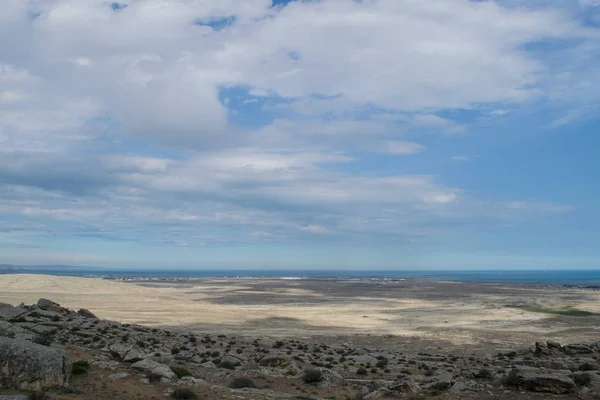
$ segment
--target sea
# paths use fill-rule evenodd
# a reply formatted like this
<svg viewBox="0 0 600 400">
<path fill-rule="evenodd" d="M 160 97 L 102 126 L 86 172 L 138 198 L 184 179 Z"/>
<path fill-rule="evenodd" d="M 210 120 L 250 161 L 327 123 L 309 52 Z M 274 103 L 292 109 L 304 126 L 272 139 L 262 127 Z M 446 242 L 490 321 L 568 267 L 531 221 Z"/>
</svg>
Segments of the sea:
<svg viewBox="0 0 600 400">
<path fill-rule="evenodd" d="M 206 277 L 219 277 L 240 278 L 244 277 L 263 278 L 300 278 L 304 277 L 315 278 L 385 278 L 426 279 L 462 282 L 486 282 L 536 284 L 569 285 L 583 285 L 596 286 L 600 285 L 600 270 L 485 270 L 476 271 L 472 270 L 436 271 L 430 270 L 300 270 L 222 269 L 114 269 L 67 267 L 56 268 L 48 267 L 17 268 L 9 273 L 22 273 L 45 274 L 67 276 L 103 276 L 122 277 L 126 276 L 147 277 L 181 277 L 185 278 Z"/>
</svg>

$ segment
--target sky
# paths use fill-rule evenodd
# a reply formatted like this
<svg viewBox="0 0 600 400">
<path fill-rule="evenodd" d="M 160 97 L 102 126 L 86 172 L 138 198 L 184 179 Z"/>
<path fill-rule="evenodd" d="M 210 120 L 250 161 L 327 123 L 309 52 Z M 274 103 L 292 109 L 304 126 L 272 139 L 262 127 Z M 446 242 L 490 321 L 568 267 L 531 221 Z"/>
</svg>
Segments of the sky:
<svg viewBox="0 0 600 400">
<path fill-rule="evenodd" d="M 319 1 L 219 0 L 9 0 L 0 6 L 0 263 L 150 268 L 411 269 L 591 269 L 600 267 L 600 157 L 600 0 L 325 0 Z"/>
</svg>

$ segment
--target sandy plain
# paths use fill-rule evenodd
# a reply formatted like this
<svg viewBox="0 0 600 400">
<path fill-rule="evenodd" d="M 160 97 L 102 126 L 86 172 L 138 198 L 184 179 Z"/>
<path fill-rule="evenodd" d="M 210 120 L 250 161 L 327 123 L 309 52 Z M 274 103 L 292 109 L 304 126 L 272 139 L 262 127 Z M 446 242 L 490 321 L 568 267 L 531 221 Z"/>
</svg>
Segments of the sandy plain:
<svg viewBox="0 0 600 400">
<path fill-rule="evenodd" d="M 91 310 L 100 318 L 145 325 L 190 330 L 200 333 L 232 333 L 254 337 L 270 336 L 275 337 L 377 337 L 387 341 L 397 337 L 441 341 L 457 346 L 507 348 L 530 345 L 536 340 L 554 340 L 564 343 L 576 343 L 597 339 L 600 335 L 600 315 L 582 317 L 548 314 L 509 307 L 515 305 L 528 305 L 555 309 L 574 308 L 600 314 L 600 290 L 537 285 L 517 285 L 482 283 L 461 283 L 414 280 L 390 283 L 356 282 L 316 279 L 196 279 L 181 283 L 130 283 L 92 278 L 37 275 L 0 275 L 0 301 L 15 305 L 20 303 L 33 304 L 40 298 L 48 298 L 72 309 L 85 308 Z"/>
</svg>

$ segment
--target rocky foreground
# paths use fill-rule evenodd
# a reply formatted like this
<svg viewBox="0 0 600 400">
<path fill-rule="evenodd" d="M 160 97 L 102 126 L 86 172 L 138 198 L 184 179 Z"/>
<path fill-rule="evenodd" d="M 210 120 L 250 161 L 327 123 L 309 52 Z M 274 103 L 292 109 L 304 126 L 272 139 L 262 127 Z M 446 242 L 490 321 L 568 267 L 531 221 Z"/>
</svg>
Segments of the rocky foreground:
<svg viewBox="0 0 600 400">
<path fill-rule="evenodd" d="M 40 299 L 34 306 L 0 304 L 0 399 L 197 399 L 377 399 L 396 398 L 416 400 L 435 397 L 441 399 L 528 399 L 567 398 L 600 399 L 600 342 L 562 346 L 556 342 L 537 343 L 532 348 L 492 354 L 468 355 L 468 351 L 451 353 L 438 346 L 437 352 L 411 345 L 400 348 L 359 346 L 343 340 L 257 338 L 253 340 L 234 334 L 213 336 L 158 329 L 99 319 L 89 310 L 71 311 L 47 299 Z"/>
</svg>

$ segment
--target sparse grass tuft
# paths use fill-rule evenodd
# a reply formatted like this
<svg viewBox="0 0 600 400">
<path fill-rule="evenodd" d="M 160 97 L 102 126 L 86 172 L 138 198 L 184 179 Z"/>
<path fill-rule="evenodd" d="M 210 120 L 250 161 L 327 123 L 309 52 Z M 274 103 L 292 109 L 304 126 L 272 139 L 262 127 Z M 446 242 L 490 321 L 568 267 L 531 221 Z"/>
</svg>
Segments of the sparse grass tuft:
<svg viewBox="0 0 600 400">
<path fill-rule="evenodd" d="M 187 376 L 193 376 L 193 375 L 190 371 L 185 368 L 176 366 L 171 366 L 170 369 L 180 378 Z"/>
<path fill-rule="evenodd" d="M 89 362 L 85 360 L 78 360 L 80 361 L 75 361 L 72 365 L 72 375 L 80 375 L 87 374 L 89 370 L 90 366 Z"/>
</svg>

